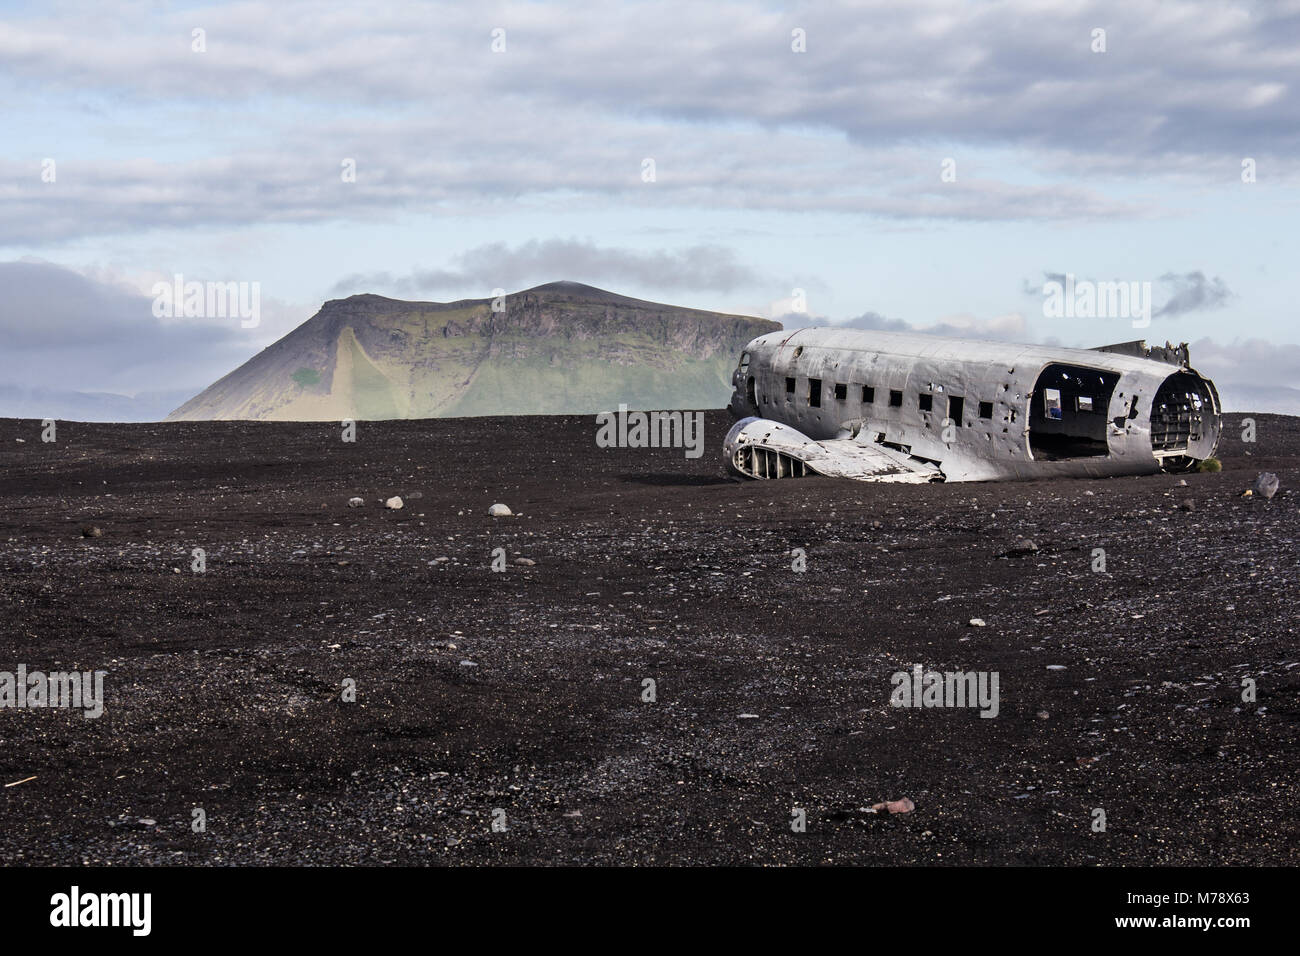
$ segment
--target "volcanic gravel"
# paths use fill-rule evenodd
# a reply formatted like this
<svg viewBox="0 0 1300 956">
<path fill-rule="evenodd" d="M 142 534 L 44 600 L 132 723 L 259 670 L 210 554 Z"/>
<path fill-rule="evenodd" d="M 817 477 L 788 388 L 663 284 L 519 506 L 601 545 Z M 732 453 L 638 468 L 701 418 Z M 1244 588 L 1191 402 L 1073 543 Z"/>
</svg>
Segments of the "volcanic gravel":
<svg viewBox="0 0 1300 956">
<path fill-rule="evenodd" d="M 886 485 L 815 478 L 772 482 L 731 481 L 719 466 L 726 413 L 707 412 L 703 458 L 675 449 L 598 449 L 593 416 L 360 423 L 350 444 L 337 424 L 205 423 L 126 425 L 59 423 L 56 443 L 42 442 L 40 422 L 0 419 L 0 670 L 105 670 L 105 714 L 95 721 L 74 710 L 0 709 L 1 858 L 5 864 L 1297 864 L 1300 667 L 1293 599 L 1300 562 L 1300 419 L 1256 414 L 1257 442 L 1241 441 L 1241 416 L 1226 416 L 1220 473 L 987 484 Z M 892 675 L 912 669 L 997 672 L 1001 703 L 995 719 L 970 708 L 892 708 Z M 1281 489 L 1271 501 L 1241 496 L 1263 470 L 1277 473 Z M 873 804 L 907 798 L 910 813 L 873 812 Z M 498 501 L 517 514 L 488 517 Z"/>
</svg>

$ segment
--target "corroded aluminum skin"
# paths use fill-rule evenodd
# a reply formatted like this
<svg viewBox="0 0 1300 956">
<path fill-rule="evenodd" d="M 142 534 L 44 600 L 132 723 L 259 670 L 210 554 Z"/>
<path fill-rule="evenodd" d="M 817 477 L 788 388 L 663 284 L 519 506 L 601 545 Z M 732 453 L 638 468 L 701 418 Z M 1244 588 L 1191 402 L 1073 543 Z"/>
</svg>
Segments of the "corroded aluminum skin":
<svg viewBox="0 0 1300 956">
<path fill-rule="evenodd" d="M 824 328 L 773 332 L 752 340 L 743 350 L 751 355 L 747 372 L 735 369 L 730 410 L 735 418 L 757 417 L 777 422 L 817 442 L 873 442 L 882 434 L 884 442 L 908 447 L 913 457 L 937 463 L 947 481 L 1015 480 L 1062 476 L 1108 476 L 1153 473 L 1161 470 L 1161 460 L 1152 449 L 1151 416 L 1154 395 L 1169 376 L 1187 371 L 1206 383 L 1214 407 L 1206 410 L 1207 435 L 1187 447 L 1187 458 L 1211 458 L 1219 436 L 1221 407 L 1214 385 L 1193 370 L 1150 359 L 1095 350 L 1000 343 L 893 332 Z M 1106 412 L 1108 455 L 1055 461 L 1034 460 L 1029 443 L 1030 401 L 1041 371 L 1053 362 L 1119 374 Z M 875 389 L 875 403 L 865 404 L 851 387 L 847 401 L 824 401 L 819 409 L 803 401 L 786 401 L 785 378 L 798 380 L 796 396 L 805 396 L 809 377 L 827 383 L 871 384 Z M 950 445 L 940 440 L 946 405 L 938 401 L 933 412 L 919 410 L 916 393 L 936 390 L 965 398 L 963 425 Z M 980 400 L 995 403 L 991 420 L 976 417 Z M 746 375 L 755 376 L 757 404 L 747 401 Z M 902 407 L 889 407 L 888 392 L 901 389 L 905 397 Z M 1127 417 L 1134 396 L 1138 400 L 1136 417 Z"/>
</svg>

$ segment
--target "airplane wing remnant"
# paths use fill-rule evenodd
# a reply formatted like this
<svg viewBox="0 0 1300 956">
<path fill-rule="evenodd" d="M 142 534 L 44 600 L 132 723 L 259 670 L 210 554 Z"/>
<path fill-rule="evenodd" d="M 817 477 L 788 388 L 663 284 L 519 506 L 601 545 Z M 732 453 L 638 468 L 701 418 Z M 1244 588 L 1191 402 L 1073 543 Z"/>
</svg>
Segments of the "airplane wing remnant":
<svg viewBox="0 0 1300 956">
<path fill-rule="evenodd" d="M 725 444 L 728 462 L 740 473 L 753 478 L 799 477 L 809 473 L 866 481 L 907 482 L 926 482 L 942 479 L 942 474 L 934 465 L 882 445 L 860 441 L 856 438 L 816 441 L 794 429 L 776 422 L 750 417 L 737 422 L 728 433 Z"/>
</svg>

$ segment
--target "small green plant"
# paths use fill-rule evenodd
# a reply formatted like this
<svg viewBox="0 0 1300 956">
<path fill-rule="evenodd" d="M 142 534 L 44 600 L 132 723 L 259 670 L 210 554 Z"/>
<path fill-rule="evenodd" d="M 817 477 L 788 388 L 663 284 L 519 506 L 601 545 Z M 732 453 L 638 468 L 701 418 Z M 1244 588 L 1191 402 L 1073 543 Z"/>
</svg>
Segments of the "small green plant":
<svg viewBox="0 0 1300 956">
<path fill-rule="evenodd" d="M 303 367 L 294 372 L 291 377 L 298 384 L 303 387 L 318 384 L 321 377 L 320 372 L 309 368 Z"/>
<path fill-rule="evenodd" d="M 1208 458 L 1198 462 L 1197 469 L 1198 472 L 1220 472 L 1222 469 L 1222 465 L 1219 459 L 1215 458 Z"/>
</svg>

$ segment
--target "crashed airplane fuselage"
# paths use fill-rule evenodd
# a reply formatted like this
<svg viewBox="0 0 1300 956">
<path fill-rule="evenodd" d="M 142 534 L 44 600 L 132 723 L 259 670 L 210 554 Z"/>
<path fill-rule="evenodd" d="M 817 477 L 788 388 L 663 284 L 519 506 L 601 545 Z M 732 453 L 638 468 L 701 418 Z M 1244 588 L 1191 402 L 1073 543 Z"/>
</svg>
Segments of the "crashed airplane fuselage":
<svg viewBox="0 0 1300 956">
<path fill-rule="evenodd" d="M 953 339 L 909 333 L 812 328 L 765 334 L 746 345 L 733 376 L 732 416 L 738 419 L 724 441 L 729 467 L 751 478 L 795 477 L 812 474 L 872 481 L 968 481 L 1028 479 L 1058 476 L 1106 476 L 1184 470 L 1213 455 L 1220 432 L 1220 401 L 1213 384 L 1190 368 L 1186 346 L 1151 348 L 1138 341 L 1091 350 Z"/>
</svg>

